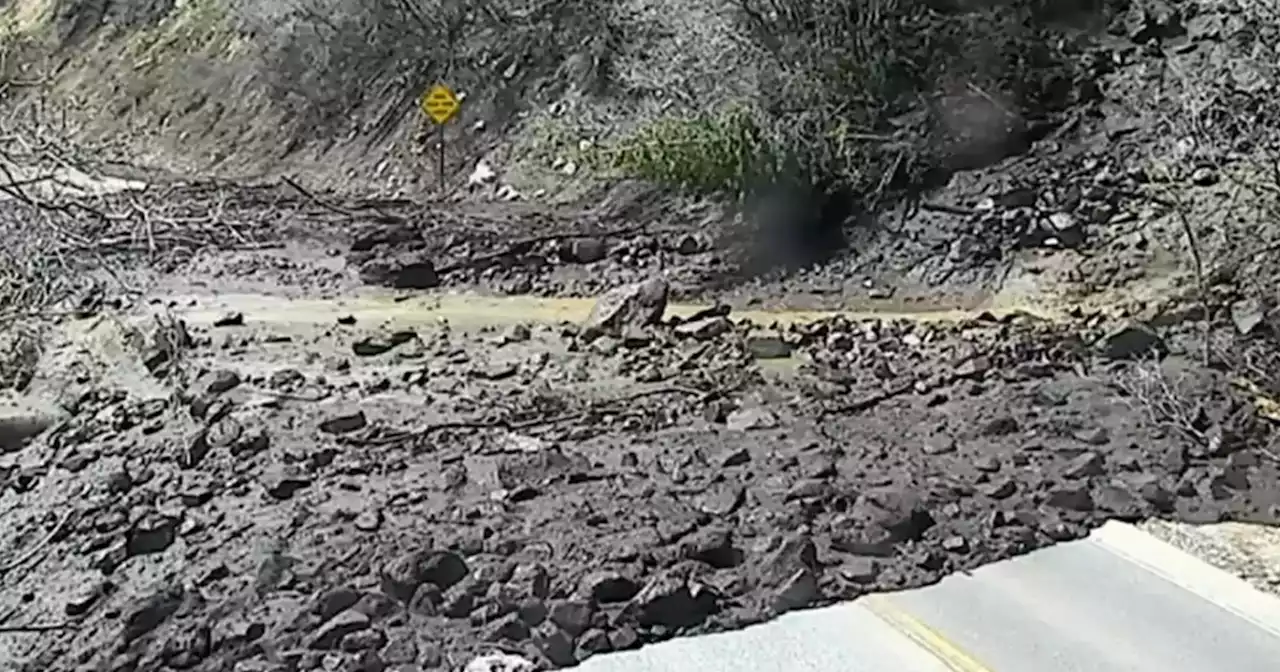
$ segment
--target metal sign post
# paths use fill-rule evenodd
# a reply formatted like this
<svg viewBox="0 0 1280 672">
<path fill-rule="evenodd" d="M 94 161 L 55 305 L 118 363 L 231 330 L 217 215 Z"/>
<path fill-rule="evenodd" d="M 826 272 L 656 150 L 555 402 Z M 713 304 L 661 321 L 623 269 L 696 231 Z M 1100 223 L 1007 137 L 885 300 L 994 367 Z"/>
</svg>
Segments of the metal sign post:
<svg viewBox="0 0 1280 672">
<path fill-rule="evenodd" d="M 460 101 L 455 93 L 447 86 L 443 84 L 435 84 L 420 98 L 420 107 L 424 113 L 438 127 L 438 176 L 442 198 L 446 187 L 445 164 L 445 125 L 456 116 L 460 108 Z"/>
</svg>

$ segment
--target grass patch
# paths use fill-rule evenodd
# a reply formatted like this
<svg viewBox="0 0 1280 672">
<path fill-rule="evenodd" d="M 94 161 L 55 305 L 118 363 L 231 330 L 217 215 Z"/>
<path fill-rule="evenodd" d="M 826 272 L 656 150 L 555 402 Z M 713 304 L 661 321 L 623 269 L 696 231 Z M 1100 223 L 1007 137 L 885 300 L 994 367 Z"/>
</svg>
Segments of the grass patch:
<svg viewBox="0 0 1280 672">
<path fill-rule="evenodd" d="M 760 128 L 746 108 L 737 107 L 721 112 L 662 118 L 642 124 L 633 132 L 600 149 L 593 163 L 619 172 L 623 175 L 673 187 L 692 193 L 727 193 L 737 195 L 744 193 L 754 184 L 774 171 L 777 158 Z"/>
</svg>

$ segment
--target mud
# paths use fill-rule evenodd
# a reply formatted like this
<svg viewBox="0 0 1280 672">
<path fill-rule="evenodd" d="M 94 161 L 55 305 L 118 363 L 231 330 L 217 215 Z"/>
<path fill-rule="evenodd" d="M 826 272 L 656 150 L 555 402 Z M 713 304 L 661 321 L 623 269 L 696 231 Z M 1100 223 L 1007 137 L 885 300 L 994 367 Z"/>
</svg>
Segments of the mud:
<svg viewBox="0 0 1280 672">
<path fill-rule="evenodd" d="M 593 207 L 348 198 L 274 185 L 154 184 L 147 191 L 94 196 L 60 218 L 61 294 L 46 296 L 35 363 L 19 387 L 53 411 L 42 434 L 8 432 L 0 468 L 0 662 L 20 670 L 458 670 L 477 654 L 506 650 L 551 668 L 673 637 L 741 627 L 793 610 L 935 581 L 946 575 L 1081 536 L 1105 520 L 1164 518 L 1193 523 L 1280 520 L 1280 471 L 1265 385 L 1241 386 L 1234 373 L 1202 365 L 1201 304 L 1192 304 L 1174 216 L 1143 195 L 1152 182 L 1131 158 L 1157 131 L 1115 135 L 1108 113 L 1089 108 L 1068 134 L 1047 138 L 1001 164 L 964 173 L 914 208 L 876 222 L 849 222 L 850 247 L 823 264 L 759 274 L 731 210 L 636 194 L 631 184 Z M 584 328 L 600 293 L 662 277 L 671 301 L 656 324 L 637 311 L 606 330 Z M 1229 311 L 1214 311 L 1212 335 L 1224 350 L 1274 347 L 1274 309 L 1244 329 Z M 1191 174 L 1169 184 L 1211 213 L 1229 196 Z M 0 203 L 6 227 L 37 220 L 35 206 L 16 198 Z M 1241 299 L 1234 289 L 1214 286 L 1196 297 L 1220 309 Z M 1160 57 L 1121 47 L 1136 70 Z"/>
</svg>

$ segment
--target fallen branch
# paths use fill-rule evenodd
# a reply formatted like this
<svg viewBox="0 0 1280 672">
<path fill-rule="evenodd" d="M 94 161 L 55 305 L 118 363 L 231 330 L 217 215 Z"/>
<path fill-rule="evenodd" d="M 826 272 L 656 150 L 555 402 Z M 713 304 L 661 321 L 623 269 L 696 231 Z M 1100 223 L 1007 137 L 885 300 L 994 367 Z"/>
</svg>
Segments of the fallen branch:
<svg viewBox="0 0 1280 672">
<path fill-rule="evenodd" d="M 503 418 L 464 420 L 429 424 L 415 429 L 379 437 L 346 437 L 339 440 L 343 443 L 362 446 L 381 446 L 394 445 L 426 437 L 437 432 L 457 429 L 490 430 L 499 429 L 511 432 L 517 432 L 539 427 L 544 427 L 584 419 L 595 413 L 601 412 L 602 407 L 630 403 L 647 397 L 674 394 L 682 394 L 691 396 L 714 397 L 722 392 L 718 391 L 709 392 L 680 387 L 665 387 L 649 390 L 602 402 L 596 406 L 579 411 L 515 422 Z"/>
</svg>

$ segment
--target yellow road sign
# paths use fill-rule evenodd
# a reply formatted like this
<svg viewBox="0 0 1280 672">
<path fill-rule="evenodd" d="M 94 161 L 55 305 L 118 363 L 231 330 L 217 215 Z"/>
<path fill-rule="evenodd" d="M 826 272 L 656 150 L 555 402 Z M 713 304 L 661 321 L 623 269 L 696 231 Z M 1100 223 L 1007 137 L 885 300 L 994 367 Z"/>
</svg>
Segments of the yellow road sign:
<svg viewBox="0 0 1280 672">
<path fill-rule="evenodd" d="M 459 99 L 450 88 L 442 84 L 436 84 L 425 93 L 420 100 L 420 106 L 424 113 L 435 123 L 442 125 L 451 120 L 458 112 L 460 105 Z"/>
</svg>

